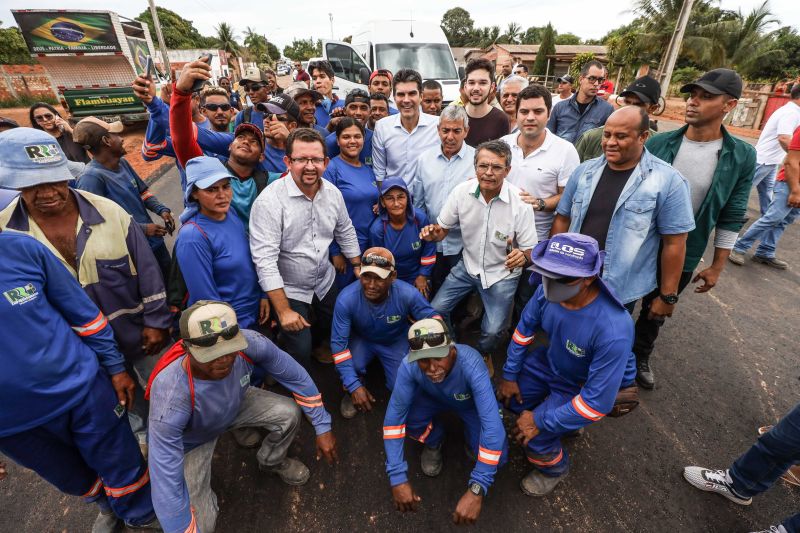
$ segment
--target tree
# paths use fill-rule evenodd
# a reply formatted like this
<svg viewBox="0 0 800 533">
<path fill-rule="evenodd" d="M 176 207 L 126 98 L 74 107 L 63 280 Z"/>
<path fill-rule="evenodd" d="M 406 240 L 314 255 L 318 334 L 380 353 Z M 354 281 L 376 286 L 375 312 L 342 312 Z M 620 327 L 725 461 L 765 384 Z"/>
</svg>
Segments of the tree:
<svg viewBox="0 0 800 533">
<path fill-rule="evenodd" d="M 760 79 L 778 80 L 795 77 L 800 74 L 800 36 L 795 29 L 789 26 L 785 26 L 774 32 L 771 47 L 784 53 L 780 55 L 774 55 L 761 60 L 757 70 L 752 74 L 756 77 Z"/>
<path fill-rule="evenodd" d="M 541 43 L 546 27 L 542 26 L 543 27 L 529 27 L 522 35 L 520 40 L 522 44 L 537 44 Z"/>
<path fill-rule="evenodd" d="M 575 34 L 569 33 L 562 34 L 557 34 L 555 38 L 555 44 L 560 45 L 576 45 L 581 44 L 581 38 Z"/>
<path fill-rule="evenodd" d="M 167 49 L 211 48 L 215 46 L 215 39 L 202 36 L 193 25 L 192 21 L 184 19 L 174 12 L 165 8 L 157 7 L 157 11 Z M 149 9 L 142 12 L 135 20 L 147 23 L 150 29 L 154 28 L 152 17 Z"/>
<path fill-rule="evenodd" d="M 515 22 L 510 22 L 507 27 L 506 32 L 498 39 L 502 42 L 510 44 L 519 44 L 521 37 L 521 29 L 520 25 Z"/>
<path fill-rule="evenodd" d="M 249 55 L 257 62 L 267 62 L 268 57 L 267 50 L 267 41 L 266 37 L 256 32 L 255 30 L 248 26 L 244 33 L 244 38 L 243 42 Z"/>
<path fill-rule="evenodd" d="M 443 16 L 440 24 L 449 42 L 450 46 L 457 47 L 469 46 L 472 37 L 474 33 L 474 22 L 468 11 L 460 7 L 456 7 L 445 12 Z"/>
<path fill-rule="evenodd" d="M 281 56 L 280 50 L 278 49 L 276 45 L 269 41 L 267 41 L 267 56 L 273 63 L 279 60 Z"/>
<path fill-rule="evenodd" d="M 590 52 L 586 52 L 577 54 L 571 63 L 569 69 L 569 74 L 573 76 L 576 80 L 580 77 L 580 72 L 584 64 L 590 61 L 595 59 L 594 53 Z"/>
<path fill-rule="evenodd" d="M 300 61 L 307 60 L 313 57 L 318 57 L 322 55 L 321 39 L 314 41 L 313 38 L 305 39 L 298 39 L 294 38 L 292 44 L 284 47 L 283 54 L 291 59 Z"/>
<path fill-rule="evenodd" d="M 471 46 L 474 46 L 482 48 L 486 48 L 491 46 L 499 40 L 501 31 L 499 26 L 495 26 L 479 28 L 474 31 L 471 41 Z"/>
<path fill-rule="evenodd" d="M 235 33 L 233 29 L 229 24 L 223 22 L 216 26 L 215 29 L 217 33 L 216 40 L 216 46 L 220 49 L 233 55 L 236 56 L 240 53 L 240 46 L 235 39 Z M 267 49 L 265 45 L 263 49 Z"/>
<path fill-rule="evenodd" d="M 16 26 L 9 28 L 0 28 L 0 64 L 34 64 L 33 60 L 20 31 Z"/>
<path fill-rule="evenodd" d="M 550 23 L 548 23 L 544 30 L 541 43 L 533 67 L 533 74 L 540 75 L 548 75 L 547 68 L 548 63 L 547 56 L 550 55 L 555 54 L 555 31 Z"/>
</svg>

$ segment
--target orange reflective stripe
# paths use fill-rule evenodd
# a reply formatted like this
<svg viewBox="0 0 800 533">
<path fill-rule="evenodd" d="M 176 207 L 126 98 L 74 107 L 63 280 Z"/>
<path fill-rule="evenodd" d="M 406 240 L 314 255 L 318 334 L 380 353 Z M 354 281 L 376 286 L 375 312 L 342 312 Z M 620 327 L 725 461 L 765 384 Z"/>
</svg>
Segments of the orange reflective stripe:
<svg viewBox="0 0 800 533">
<path fill-rule="evenodd" d="M 187 527 L 184 531 L 184 533 L 197 533 L 197 524 L 194 509 L 191 505 L 190 507 L 191 517 L 191 521 Z"/>
<path fill-rule="evenodd" d="M 92 497 L 98 494 L 103 484 L 99 476 L 89 491 L 88 491 L 80 497 L 86 498 Z"/>
<path fill-rule="evenodd" d="M 106 494 L 111 497 L 118 498 L 134 492 L 146 485 L 149 481 L 149 469 L 146 469 L 141 478 L 132 484 L 119 488 L 106 487 L 105 490 Z"/>
<path fill-rule="evenodd" d="M 556 464 L 562 460 L 563 456 L 563 449 L 560 449 L 559 452 L 555 458 L 551 460 L 537 459 L 528 456 L 528 461 L 536 465 L 545 467 L 552 466 Z"/>
<path fill-rule="evenodd" d="M 96 318 L 90 322 L 82 326 L 72 326 L 72 329 L 80 336 L 89 336 L 94 334 L 103 329 L 108 323 L 106 318 L 101 311 Z"/>
<path fill-rule="evenodd" d="M 533 341 L 534 335 L 526 336 L 522 335 L 516 328 L 512 336 L 513 341 L 520 345 L 528 345 Z"/>
<path fill-rule="evenodd" d="M 343 362 L 352 358 L 352 356 L 348 348 L 345 350 L 340 352 L 332 356 L 335 364 L 338 364 Z"/>
<path fill-rule="evenodd" d="M 143 201 L 148 199 L 154 196 L 149 190 L 145 190 L 144 192 L 140 194 L 140 196 Z"/>
<path fill-rule="evenodd" d="M 420 260 L 421 265 L 424 266 L 435 264 L 436 260 L 436 256 L 434 255 L 435 256 L 422 257 Z"/>
<path fill-rule="evenodd" d="M 383 426 L 383 439 L 400 439 L 405 437 L 406 429 L 405 424 L 398 426 Z"/>
<path fill-rule="evenodd" d="M 479 446 L 478 461 L 491 465 L 497 465 L 499 462 L 502 452 L 503 451 L 490 450 Z"/>
<path fill-rule="evenodd" d="M 595 421 L 599 420 L 606 415 L 595 410 L 588 405 L 582 398 L 579 393 L 573 399 L 571 403 L 575 410 L 583 417 L 590 420 Z"/>
<path fill-rule="evenodd" d="M 322 395 L 320 394 L 310 397 L 306 397 L 293 393 L 294 398 L 297 404 L 301 406 L 310 408 L 321 407 L 323 406 Z"/>
</svg>

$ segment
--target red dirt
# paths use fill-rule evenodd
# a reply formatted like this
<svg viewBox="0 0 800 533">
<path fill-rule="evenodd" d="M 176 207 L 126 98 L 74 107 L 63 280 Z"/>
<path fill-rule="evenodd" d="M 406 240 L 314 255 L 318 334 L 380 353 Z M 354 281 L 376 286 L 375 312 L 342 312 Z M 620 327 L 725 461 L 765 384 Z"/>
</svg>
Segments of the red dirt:
<svg viewBox="0 0 800 533">
<path fill-rule="evenodd" d="M 685 101 L 681 98 L 672 97 L 667 99 L 666 109 L 661 116 L 666 119 L 683 122 L 685 109 Z M 744 128 L 732 126 L 725 126 L 730 133 L 750 138 L 757 138 L 760 136 L 761 130 Z"/>
</svg>

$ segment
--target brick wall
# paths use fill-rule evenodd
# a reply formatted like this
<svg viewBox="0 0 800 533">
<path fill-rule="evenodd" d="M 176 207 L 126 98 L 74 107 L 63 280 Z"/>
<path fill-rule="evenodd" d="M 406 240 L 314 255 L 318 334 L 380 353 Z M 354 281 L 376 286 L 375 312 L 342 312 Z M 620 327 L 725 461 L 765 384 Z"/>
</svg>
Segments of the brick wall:
<svg viewBox="0 0 800 533">
<path fill-rule="evenodd" d="M 25 97 L 39 98 L 44 97 L 56 97 L 49 78 L 44 68 L 40 65 L 0 65 L 0 100 L 11 100 L 16 98 Z"/>
</svg>

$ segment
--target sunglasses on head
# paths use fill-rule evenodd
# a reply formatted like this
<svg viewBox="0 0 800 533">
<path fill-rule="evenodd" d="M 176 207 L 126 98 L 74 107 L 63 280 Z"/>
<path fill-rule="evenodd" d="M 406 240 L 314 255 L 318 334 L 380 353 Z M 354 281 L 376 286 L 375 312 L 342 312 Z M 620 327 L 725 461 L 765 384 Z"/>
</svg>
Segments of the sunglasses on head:
<svg viewBox="0 0 800 533">
<path fill-rule="evenodd" d="M 223 104 L 217 104 L 209 103 L 204 105 L 204 108 L 210 111 L 215 112 L 220 109 L 225 112 L 229 111 L 232 107 L 229 103 Z"/>
<path fill-rule="evenodd" d="M 447 341 L 445 333 L 428 333 L 430 334 L 416 336 L 409 339 L 409 347 L 413 350 L 422 350 L 425 343 L 430 347 L 437 347 L 442 345 Z"/>
<path fill-rule="evenodd" d="M 394 268 L 394 264 L 390 259 L 374 254 L 370 254 L 362 258 L 362 265 L 372 265 L 384 268 L 389 267 Z"/>
<path fill-rule="evenodd" d="M 236 336 L 239 332 L 239 327 L 237 323 L 236 325 L 230 326 L 218 332 L 194 338 L 185 339 L 186 342 L 199 347 L 210 347 L 216 344 L 220 337 L 225 340 L 229 340 Z"/>
</svg>

